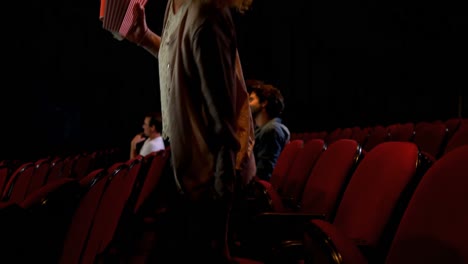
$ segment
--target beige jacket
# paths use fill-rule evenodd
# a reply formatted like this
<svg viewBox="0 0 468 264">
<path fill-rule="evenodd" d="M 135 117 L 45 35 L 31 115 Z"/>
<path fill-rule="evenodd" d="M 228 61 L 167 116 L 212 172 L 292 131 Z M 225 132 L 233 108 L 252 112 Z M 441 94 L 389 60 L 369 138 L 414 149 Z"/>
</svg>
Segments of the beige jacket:
<svg viewBox="0 0 468 264">
<path fill-rule="evenodd" d="M 180 26 L 175 32 L 176 36 L 170 38 L 169 47 L 171 76 L 168 109 L 162 109 L 168 112 L 170 128 L 170 142 L 174 172 L 182 191 L 188 194 L 191 199 L 198 199 L 207 195 L 223 196 L 227 192 L 232 194 L 235 182 L 240 180 L 244 184 L 248 183 L 255 174 L 255 164 L 252 152 L 254 141 L 254 127 L 240 61 L 237 51 L 235 28 L 228 8 L 221 8 L 208 4 L 204 1 L 192 0 L 184 11 Z M 236 179 L 235 169 L 240 172 L 241 179 Z M 171 5 L 169 2 L 165 17 Z"/>
</svg>

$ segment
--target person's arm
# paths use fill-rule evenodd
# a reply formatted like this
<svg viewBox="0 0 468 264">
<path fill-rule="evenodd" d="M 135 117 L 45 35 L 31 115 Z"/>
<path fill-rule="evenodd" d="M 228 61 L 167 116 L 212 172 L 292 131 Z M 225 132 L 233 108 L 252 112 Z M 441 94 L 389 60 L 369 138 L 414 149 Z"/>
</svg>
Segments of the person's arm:
<svg viewBox="0 0 468 264">
<path fill-rule="evenodd" d="M 158 56 L 161 41 L 161 37 L 149 29 L 146 22 L 146 18 L 144 6 L 137 4 L 135 6 L 136 20 L 133 27 L 130 30 L 125 38 L 125 39 L 142 47 L 152 54 L 156 59 Z"/>
<path fill-rule="evenodd" d="M 130 144 L 130 159 L 132 159 L 136 157 L 138 155 L 137 150 L 137 144 L 145 140 L 146 138 L 141 134 L 137 134 L 132 140 Z"/>
<path fill-rule="evenodd" d="M 132 146 L 131 145 L 129 159 L 133 159 L 137 155 L 136 148 L 135 148 Z"/>
<path fill-rule="evenodd" d="M 137 44 L 145 49 L 149 52 L 155 57 L 157 58 L 158 56 L 161 41 L 161 37 L 155 33 L 148 29 L 144 35 L 143 36 L 140 42 L 138 43 Z"/>
</svg>

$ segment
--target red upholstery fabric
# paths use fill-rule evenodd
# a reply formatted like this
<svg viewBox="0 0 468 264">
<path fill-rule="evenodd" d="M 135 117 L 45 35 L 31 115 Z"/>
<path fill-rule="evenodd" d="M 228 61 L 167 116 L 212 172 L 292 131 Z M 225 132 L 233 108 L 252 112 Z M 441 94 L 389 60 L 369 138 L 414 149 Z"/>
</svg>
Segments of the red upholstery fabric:
<svg viewBox="0 0 468 264">
<path fill-rule="evenodd" d="M 387 130 L 385 127 L 378 125 L 379 126 L 372 127 L 370 130 L 368 139 L 366 143 L 363 147 L 366 151 L 370 151 L 373 148 L 379 144 L 388 140 L 388 135 Z"/>
<path fill-rule="evenodd" d="M 40 159 L 35 162 L 35 168 L 27 191 L 27 195 L 43 186 L 44 185 L 51 166 L 51 160 L 47 158 L 42 158 L 44 159 Z"/>
<path fill-rule="evenodd" d="M 407 123 L 400 124 L 400 123 L 390 125 L 387 127 L 387 131 L 389 135 L 389 140 L 394 141 L 404 141 L 402 142 L 412 141 L 413 137 L 414 129 L 414 123 L 409 122 Z"/>
<path fill-rule="evenodd" d="M 438 158 L 441 153 L 442 149 L 442 145 L 446 137 L 446 128 L 445 124 L 441 121 L 437 121 L 433 122 L 420 122 L 416 124 L 415 129 L 414 141 L 420 149 L 420 150 L 425 152 L 429 154 L 433 157 Z"/>
<path fill-rule="evenodd" d="M 468 257 L 468 212 L 467 208 L 468 200 L 468 146 L 462 146 L 450 152 L 436 162 L 426 173 L 415 191 L 413 196 L 401 221 L 386 260 L 386 264 L 424 263 L 428 264 L 443 263 L 468 263 Z"/>
<path fill-rule="evenodd" d="M 47 183 L 53 182 L 54 181 L 62 177 L 63 174 L 62 174 L 64 163 L 64 162 L 63 158 L 59 157 L 56 157 L 51 160 L 50 169 L 46 179 Z"/>
<path fill-rule="evenodd" d="M 357 141 L 361 146 L 364 146 L 368 138 L 370 130 L 370 128 L 366 127 L 367 128 L 353 127 L 353 133 L 351 137 L 351 139 L 353 139 Z"/>
<path fill-rule="evenodd" d="M 151 162 L 144 178 L 144 181 L 138 196 L 136 203 L 134 207 L 134 213 L 137 213 L 157 187 L 163 173 L 163 170 L 167 162 L 170 157 L 170 148 L 165 149 L 167 150 L 162 150 L 158 152 L 153 154 L 155 156 L 151 160 Z"/>
<path fill-rule="evenodd" d="M 341 138 L 341 134 L 343 130 L 342 128 L 335 128 L 334 130 L 330 131 L 330 134 L 329 132 L 324 140 L 328 145 L 332 143 Z"/>
<path fill-rule="evenodd" d="M 314 139 L 307 141 L 304 145 L 304 147 L 298 150 L 298 153 L 291 168 L 288 176 L 285 181 L 282 191 L 282 197 L 289 199 L 295 203 L 299 203 L 306 183 L 309 176 L 318 159 L 322 153 L 326 148 L 325 142 L 321 139 Z"/>
<path fill-rule="evenodd" d="M 90 186 L 88 185 L 94 182 L 81 199 L 79 204 L 73 216 L 70 226 L 66 235 L 59 264 L 78 264 L 83 251 L 86 246 L 86 242 L 88 238 L 88 234 L 94 220 L 95 215 L 98 209 L 102 195 L 107 185 L 108 175 L 113 171 L 123 164 L 121 163 L 117 163 L 112 166 L 96 179 L 95 177 L 90 178 L 95 175 L 89 175 L 79 181 L 82 186 Z M 97 173 L 99 171 L 96 170 L 89 174 Z"/>
<path fill-rule="evenodd" d="M 447 144 L 445 148 L 444 153 L 445 154 L 460 146 L 468 144 L 468 120 L 463 120 L 459 127 L 450 139 Z"/>
<path fill-rule="evenodd" d="M 271 185 L 280 192 L 287 177 L 293 163 L 297 155 L 298 150 L 302 148 L 304 143 L 303 140 L 293 140 L 286 144 L 279 156 L 276 164 L 273 170 L 272 175 L 270 181 Z"/>
<path fill-rule="evenodd" d="M 98 203 L 98 207 L 95 214 L 86 244 L 86 248 L 83 252 L 81 263 L 94 263 L 96 257 L 109 243 L 112 240 L 115 229 L 116 230 L 119 220 L 128 198 L 132 189 L 132 184 L 134 179 L 129 179 L 129 167 L 127 163 L 120 166 L 113 171 L 109 171 L 109 175 L 107 185 Z"/>
<path fill-rule="evenodd" d="M 329 217 L 333 214 L 333 210 L 335 209 L 341 193 L 343 192 L 345 185 L 355 166 L 361 157 L 359 156 L 360 150 L 358 143 L 354 140 L 348 139 L 340 139 L 329 145 L 327 149 L 320 157 L 315 165 L 307 182 L 304 191 L 301 204 L 301 211 L 311 213 L 323 214 Z"/>
<path fill-rule="evenodd" d="M 15 203 L 19 203 L 23 201 L 26 197 L 29 185 L 34 172 L 34 162 L 28 162 L 23 164 L 18 168 L 16 170 L 9 179 L 7 184 L 3 190 L 2 201 L 10 201 Z"/>
<path fill-rule="evenodd" d="M 450 141 L 450 139 L 457 130 L 459 127 L 462 121 L 462 119 L 457 117 L 453 117 L 455 118 L 450 118 L 448 119 L 444 122 L 446 126 L 447 130 L 447 137 Z"/>
<path fill-rule="evenodd" d="M 368 152 L 354 173 L 346 189 L 338 209 L 333 223 L 339 229 L 348 237 L 354 240 L 359 244 L 371 246 L 376 246 L 386 225 L 392 216 L 392 213 L 402 192 L 415 174 L 418 161 L 418 148 L 414 143 L 408 142 L 398 142 L 385 142 L 378 145 Z"/>
</svg>

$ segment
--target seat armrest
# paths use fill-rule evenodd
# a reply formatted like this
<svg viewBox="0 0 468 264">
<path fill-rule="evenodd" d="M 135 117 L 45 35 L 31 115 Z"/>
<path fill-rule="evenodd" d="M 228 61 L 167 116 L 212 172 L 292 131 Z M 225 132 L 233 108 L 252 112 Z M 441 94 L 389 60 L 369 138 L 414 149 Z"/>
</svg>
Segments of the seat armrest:
<svg viewBox="0 0 468 264">
<path fill-rule="evenodd" d="M 306 228 L 306 232 L 304 234 L 304 246 L 306 254 L 305 257 L 310 263 L 337 264 L 346 263 L 367 264 L 368 261 L 359 248 L 354 240 L 347 237 L 331 223 L 317 219 L 310 222 Z"/>
</svg>

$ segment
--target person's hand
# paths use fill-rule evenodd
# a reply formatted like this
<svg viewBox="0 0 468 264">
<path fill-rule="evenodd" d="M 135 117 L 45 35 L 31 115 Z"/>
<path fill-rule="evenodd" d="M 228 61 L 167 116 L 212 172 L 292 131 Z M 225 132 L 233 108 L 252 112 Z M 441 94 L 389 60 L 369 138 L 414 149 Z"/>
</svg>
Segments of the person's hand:
<svg viewBox="0 0 468 264">
<path fill-rule="evenodd" d="M 142 41 L 146 38 L 146 35 L 148 31 L 149 30 L 146 22 L 146 18 L 144 6 L 139 3 L 137 3 L 134 7 L 135 21 L 133 25 L 130 29 L 126 37 L 126 39 L 138 45 L 140 45 Z"/>
<path fill-rule="evenodd" d="M 132 147 L 136 147 L 137 144 L 145 140 L 147 138 L 142 134 L 137 134 L 132 140 L 131 142 L 132 146 Z"/>
</svg>

